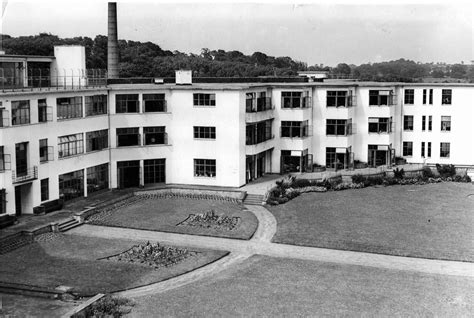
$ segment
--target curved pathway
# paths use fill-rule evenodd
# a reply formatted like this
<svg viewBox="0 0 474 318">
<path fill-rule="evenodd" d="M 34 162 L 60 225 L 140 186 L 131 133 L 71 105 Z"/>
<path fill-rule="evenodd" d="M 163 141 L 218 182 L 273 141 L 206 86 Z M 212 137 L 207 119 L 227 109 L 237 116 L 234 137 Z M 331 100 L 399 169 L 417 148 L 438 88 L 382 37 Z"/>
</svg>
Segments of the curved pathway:
<svg viewBox="0 0 474 318">
<path fill-rule="evenodd" d="M 67 232 L 68 234 L 117 239 L 125 237 L 129 239 L 143 241 L 158 241 L 166 244 L 220 250 L 230 251 L 230 254 L 210 264 L 185 274 L 167 280 L 117 293 L 119 296 L 132 297 L 142 296 L 164 292 L 196 281 L 202 278 L 210 276 L 236 265 L 255 254 L 265 255 L 274 257 L 289 258 L 381 268 L 397 270 L 413 271 L 434 274 L 457 276 L 474 277 L 474 263 L 425 259 L 358 252 L 272 243 L 271 240 L 277 229 L 277 222 L 274 216 L 262 206 L 249 206 L 245 207 L 256 215 L 259 223 L 256 231 L 249 241 L 244 240 L 214 237 L 182 234 L 91 225 L 83 225 Z"/>
</svg>

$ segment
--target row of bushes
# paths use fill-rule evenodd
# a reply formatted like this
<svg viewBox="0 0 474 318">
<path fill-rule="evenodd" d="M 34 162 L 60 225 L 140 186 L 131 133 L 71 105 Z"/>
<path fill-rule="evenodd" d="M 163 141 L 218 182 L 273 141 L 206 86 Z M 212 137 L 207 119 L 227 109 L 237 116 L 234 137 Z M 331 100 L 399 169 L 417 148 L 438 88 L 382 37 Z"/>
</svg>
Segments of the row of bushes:
<svg viewBox="0 0 474 318">
<path fill-rule="evenodd" d="M 271 205 L 276 205 L 285 203 L 303 193 L 312 192 L 316 192 L 337 191 L 349 189 L 358 189 L 371 186 L 380 185 L 388 186 L 394 185 L 422 184 L 444 182 L 471 182 L 470 176 L 465 175 L 457 175 L 454 165 L 437 165 L 437 175 L 428 167 L 426 167 L 415 175 L 410 177 L 405 177 L 405 170 L 396 168 L 393 172 L 393 176 L 388 176 L 385 172 L 375 175 L 366 176 L 358 174 L 351 177 L 353 183 L 344 183 L 341 176 L 325 179 L 321 181 L 304 179 L 297 179 L 292 176 L 276 182 L 276 186 L 268 192 L 266 202 Z"/>
</svg>

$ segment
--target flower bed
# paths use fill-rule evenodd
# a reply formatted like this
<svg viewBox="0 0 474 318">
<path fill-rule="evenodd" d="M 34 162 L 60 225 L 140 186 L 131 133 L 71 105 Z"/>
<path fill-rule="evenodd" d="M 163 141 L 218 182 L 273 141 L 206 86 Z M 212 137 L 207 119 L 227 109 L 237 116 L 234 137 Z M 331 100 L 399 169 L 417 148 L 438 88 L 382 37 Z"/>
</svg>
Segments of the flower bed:
<svg viewBox="0 0 474 318">
<path fill-rule="evenodd" d="M 366 176 L 358 174 L 351 177 L 352 183 L 344 183 L 340 176 L 322 180 L 322 181 L 302 179 L 297 179 L 292 176 L 276 182 L 276 186 L 269 190 L 266 195 L 266 204 L 275 205 L 285 203 L 303 193 L 310 192 L 316 192 L 337 191 L 349 189 L 358 189 L 370 186 L 375 186 L 380 185 L 384 186 L 395 185 L 421 185 L 429 183 L 450 182 L 471 182 L 470 178 L 467 174 L 457 175 L 454 165 L 437 165 L 438 176 L 437 177 L 429 167 L 424 167 L 421 171 L 414 173 L 410 172 L 411 177 L 405 177 L 405 170 L 396 168 L 393 172 L 393 176 L 388 176 L 385 172 L 374 175 L 370 175 Z"/>
<path fill-rule="evenodd" d="M 217 215 L 214 210 L 210 210 L 203 213 L 195 214 L 191 214 L 183 221 L 176 225 L 181 226 L 195 226 L 229 231 L 234 229 L 238 224 L 241 218 L 237 217 L 231 217 L 224 215 Z"/>
<path fill-rule="evenodd" d="M 158 243 L 152 243 L 148 242 L 144 244 L 135 245 L 130 249 L 117 255 L 107 257 L 106 259 L 114 261 L 125 262 L 147 265 L 156 268 L 164 266 L 168 267 L 173 265 L 196 253 L 197 252 L 191 252 L 186 249 L 181 249 L 179 248 L 161 245 Z"/>
</svg>

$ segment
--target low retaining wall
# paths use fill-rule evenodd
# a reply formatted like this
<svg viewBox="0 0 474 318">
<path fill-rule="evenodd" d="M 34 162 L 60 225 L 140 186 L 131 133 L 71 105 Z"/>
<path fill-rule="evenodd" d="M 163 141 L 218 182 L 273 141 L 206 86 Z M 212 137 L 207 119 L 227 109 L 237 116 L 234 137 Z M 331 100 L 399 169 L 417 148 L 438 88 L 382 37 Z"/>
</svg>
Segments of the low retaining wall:
<svg viewBox="0 0 474 318">
<path fill-rule="evenodd" d="M 164 188 L 166 189 L 144 190 L 135 192 L 135 195 L 140 196 L 151 196 L 159 198 L 160 197 L 184 197 L 200 199 L 229 200 L 227 201 L 241 202 L 245 199 L 246 193 L 245 191 L 212 190 L 195 189 L 177 188 Z"/>
</svg>

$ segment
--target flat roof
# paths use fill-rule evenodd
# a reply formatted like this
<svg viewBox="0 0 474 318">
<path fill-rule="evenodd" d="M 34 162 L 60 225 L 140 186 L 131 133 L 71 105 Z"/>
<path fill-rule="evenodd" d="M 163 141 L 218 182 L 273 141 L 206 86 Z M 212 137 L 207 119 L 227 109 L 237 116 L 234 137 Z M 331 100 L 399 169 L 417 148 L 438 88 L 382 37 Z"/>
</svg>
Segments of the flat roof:
<svg viewBox="0 0 474 318">
<path fill-rule="evenodd" d="M 25 61 L 23 60 L 34 62 L 51 62 L 56 59 L 55 58 L 54 56 L 47 56 L 27 55 L 18 55 L 4 54 L 0 54 L 0 62 L 6 62 L 18 60 L 19 62 L 20 60 Z"/>
</svg>

